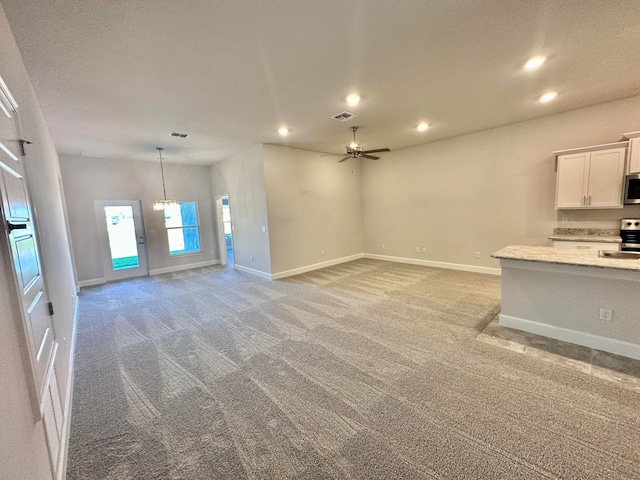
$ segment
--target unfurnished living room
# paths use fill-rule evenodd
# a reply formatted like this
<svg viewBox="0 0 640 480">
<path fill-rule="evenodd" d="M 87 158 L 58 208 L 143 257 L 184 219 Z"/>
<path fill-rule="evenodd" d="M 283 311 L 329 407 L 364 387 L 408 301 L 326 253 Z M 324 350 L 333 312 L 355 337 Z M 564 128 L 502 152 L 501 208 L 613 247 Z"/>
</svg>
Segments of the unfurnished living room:
<svg viewBox="0 0 640 480">
<path fill-rule="evenodd" d="M 0 0 L 0 192 L 3 231 L 0 240 L 0 480 L 239 479 L 640 479 L 640 98 L 640 10 L 636 0 L 373 0 L 169 1 Z"/>
</svg>

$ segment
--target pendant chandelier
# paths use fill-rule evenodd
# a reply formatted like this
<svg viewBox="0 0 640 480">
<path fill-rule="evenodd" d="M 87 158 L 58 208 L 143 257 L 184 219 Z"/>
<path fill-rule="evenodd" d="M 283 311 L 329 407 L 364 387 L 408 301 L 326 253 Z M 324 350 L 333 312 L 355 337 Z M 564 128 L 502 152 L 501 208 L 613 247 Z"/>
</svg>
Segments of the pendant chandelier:
<svg viewBox="0 0 640 480">
<path fill-rule="evenodd" d="M 164 200 L 158 200 L 153 203 L 153 210 L 157 211 L 161 211 L 165 210 L 165 208 L 173 206 L 179 204 L 174 200 L 168 200 L 166 194 L 165 181 L 164 176 L 163 163 L 163 159 L 162 155 L 163 147 L 155 147 L 159 152 L 159 156 L 161 171 Z"/>
</svg>

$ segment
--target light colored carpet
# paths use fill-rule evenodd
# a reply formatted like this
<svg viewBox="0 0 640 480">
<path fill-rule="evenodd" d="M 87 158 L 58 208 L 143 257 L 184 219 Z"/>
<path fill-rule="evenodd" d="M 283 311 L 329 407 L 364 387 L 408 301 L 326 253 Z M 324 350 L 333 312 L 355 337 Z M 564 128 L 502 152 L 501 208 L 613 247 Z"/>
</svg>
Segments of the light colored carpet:
<svg viewBox="0 0 640 480">
<path fill-rule="evenodd" d="M 499 311 L 499 277 L 366 260 L 360 260 L 280 281 L 268 282 L 220 266 L 85 289 L 81 295 L 68 479 L 521 479 L 640 479 L 640 394 L 615 383 L 475 340 L 478 333 Z"/>
</svg>

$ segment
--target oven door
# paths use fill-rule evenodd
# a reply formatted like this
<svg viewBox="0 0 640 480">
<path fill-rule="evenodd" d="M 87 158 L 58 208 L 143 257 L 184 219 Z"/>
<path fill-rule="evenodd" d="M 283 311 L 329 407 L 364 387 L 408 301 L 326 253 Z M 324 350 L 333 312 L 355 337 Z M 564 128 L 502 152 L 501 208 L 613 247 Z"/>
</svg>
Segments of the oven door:
<svg viewBox="0 0 640 480">
<path fill-rule="evenodd" d="M 636 173 L 625 176 L 625 199 L 624 204 L 628 205 L 631 204 L 640 204 L 640 174 Z"/>
</svg>

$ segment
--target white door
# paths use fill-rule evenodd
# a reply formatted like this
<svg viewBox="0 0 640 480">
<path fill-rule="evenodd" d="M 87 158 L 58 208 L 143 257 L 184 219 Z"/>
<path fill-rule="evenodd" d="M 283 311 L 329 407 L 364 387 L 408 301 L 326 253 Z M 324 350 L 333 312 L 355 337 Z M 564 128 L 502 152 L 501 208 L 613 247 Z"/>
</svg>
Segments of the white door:
<svg viewBox="0 0 640 480">
<path fill-rule="evenodd" d="M 28 191 L 24 174 L 25 170 L 16 103 L 0 78 L 0 167 L 0 190 L 2 207 L 3 239 L 7 244 L 11 260 L 15 289 L 16 305 L 21 315 L 24 328 L 24 357 L 28 364 L 27 369 L 32 377 L 29 381 L 34 399 L 33 409 L 36 420 L 44 419 L 52 467 L 56 469 L 62 423 L 59 392 L 53 367 L 58 346 L 53 327 L 49 302 L 43 279 L 42 269 Z"/>
<path fill-rule="evenodd" d="M 104 201 L 95 203 L 95 208 L 100 239 L 103 265 L 106 280 L 110 281 L 140 276 L 148 275 L 148 263 L 140 201 Z"/>
</svg>

